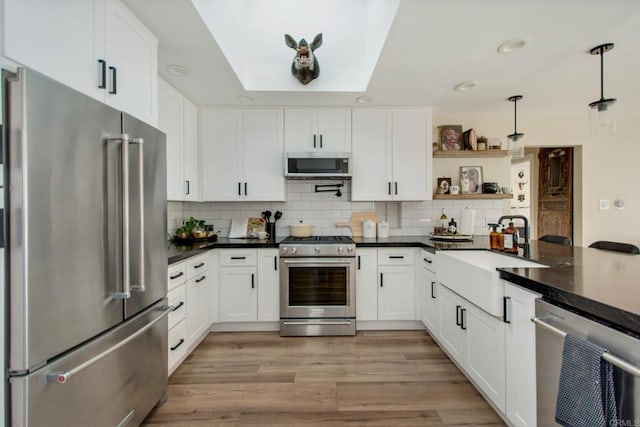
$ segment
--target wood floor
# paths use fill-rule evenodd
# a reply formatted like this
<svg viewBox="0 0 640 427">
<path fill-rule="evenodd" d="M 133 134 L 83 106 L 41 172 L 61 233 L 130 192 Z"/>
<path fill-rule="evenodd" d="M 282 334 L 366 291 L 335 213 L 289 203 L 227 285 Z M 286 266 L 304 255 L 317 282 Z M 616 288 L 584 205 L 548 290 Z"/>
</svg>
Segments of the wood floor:
<svg viewBox="0 0 640 427">
<path fill-rule="evenodd" d="M 151 427 L 167 426 L 400 426 L 463 425 L 504 425 L 496 413 L 426 333 L 422 331 L 364 331 L 353 337 L 281 337 L 276 333 L 211 333 L 170 378 L 167 403 L 150 414 L 143 425 Z"/>
</svg>

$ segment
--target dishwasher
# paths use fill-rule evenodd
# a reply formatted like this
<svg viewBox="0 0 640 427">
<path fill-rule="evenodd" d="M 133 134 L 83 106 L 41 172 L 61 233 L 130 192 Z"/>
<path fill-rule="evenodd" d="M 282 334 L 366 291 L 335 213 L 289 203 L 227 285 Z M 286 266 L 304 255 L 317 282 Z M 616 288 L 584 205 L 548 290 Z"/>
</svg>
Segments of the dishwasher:
<svg viewBox="0 0 640 427">
<path fill-rule="evenodd" d="M 640 340 L 542 300 L 538 299 L 536 303 L 536 315 L 532 320 L 536 326 L 537 426 L 557 426 L 555 415 L 564 342 L 564 337 L 568 333 L 591 342 L 607 349 L 609 351 L 602 357 L 613 366 L 613 380 L 618 410 L 617 420 L 610 422 L 610 426 L 640 426 Z"/>
</svg>

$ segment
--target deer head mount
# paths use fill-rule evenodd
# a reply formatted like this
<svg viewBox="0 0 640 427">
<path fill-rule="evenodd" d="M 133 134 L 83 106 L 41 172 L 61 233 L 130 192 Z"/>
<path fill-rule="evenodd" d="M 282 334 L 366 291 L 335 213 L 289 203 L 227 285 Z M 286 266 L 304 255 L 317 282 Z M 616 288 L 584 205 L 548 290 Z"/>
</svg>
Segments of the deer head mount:
<svg viewBox="0 0 640 427">
<path fill-rule="evenodd" d="M 319 64 L 313 52 L 322 45 L 323 38 L 321 32 L 315 36 L 310 46 L 304 38 L 298 43 L 289 35 L 285 33 L 285 42 L 287 46 L 297 51 L 290 70 L 295 78 L 305 85 L 318 77 L 320 72 Z"/>
</svg>

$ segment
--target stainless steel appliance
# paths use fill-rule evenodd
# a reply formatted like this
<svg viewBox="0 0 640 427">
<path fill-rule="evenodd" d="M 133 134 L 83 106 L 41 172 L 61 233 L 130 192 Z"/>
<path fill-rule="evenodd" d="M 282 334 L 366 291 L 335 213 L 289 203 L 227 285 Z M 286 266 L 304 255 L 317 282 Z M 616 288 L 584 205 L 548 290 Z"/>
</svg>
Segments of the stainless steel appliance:
<svg viewBox="0 0 640 427">
<path fill-rule="evenodd" d="M 351 238 L 344 236 L 313 236 L 300 238 L 288 237 L 279 246 L 280 260 L 280 336 L 291 336 L 355 335 L 355 244 Z"/>
<path fill-rule="evenodd" d="M 315 152 L 306 152 L 302 153 L 287 153 L 285 176 L 290 179 L 349 179 L 352 173 L 349 153 Z"/>
<path fill-rule="evenodd" d="M 625 426 L 637 425 L 640 418 L 640 340 L 568 311 L 538 299 L 536 303 L 536 316 L 533 320 L 536 325 L 537 424 L 539 426 L 558 426 L 555 421 L 556 405 L 564 342 L 564 338 L 567 333 L 592 342 L 610 351 L 602 357 L 613 365 L 613 378 L 619 418 L 616 423 L 610 425 Z"/>
<path fill-rule="evenodd" d="M 149 411 L 165 396 L 167 382 L 167 323 L 166 290 L 167 286 L 166 221 L 166 150 L 165 135 L 151 126 L 30 70 L 20 69 L 16 75 L 3 70 L 5 126 L 4 138 L 6 198 L 8 289 L 7 387 L 10 401 L 9 426 L 132 426 L 140 424 Z"/>
</svg>

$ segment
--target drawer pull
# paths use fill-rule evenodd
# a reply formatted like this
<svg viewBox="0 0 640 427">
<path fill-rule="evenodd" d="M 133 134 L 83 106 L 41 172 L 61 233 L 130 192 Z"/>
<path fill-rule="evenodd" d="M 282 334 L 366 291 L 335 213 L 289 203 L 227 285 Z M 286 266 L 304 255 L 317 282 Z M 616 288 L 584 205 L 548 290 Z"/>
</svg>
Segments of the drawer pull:
<svg viewBox="0 0 640 427">
<path fill-rule="evenodd" d="M 432 281 L 431 284 L 431 298 L 436 299 L 435 292 L 435 281 Z"/>
<path fill-rule="evenodd" d="M 185 341 L 185 340 L 181 338 L 178 343 L 174 346 L 170 347 L 171 351 L 174 351 L 182 345 Z"/>
<path fill-rule="evenodd" d="M 174 280 L 184 275 L 184 272 L 180 272 L 173 276 L 170 276 L 170 279 L 173 280 Z"/>
<path fill-rule="evenodd" d="M 380 287 L 383 287 L 383 273 L 380 273 Z"/>
<path fill-rule="evenodd" d="M 204 275 L 200 278 L 195 280 L 195 283 L 199 283 L 206 279 L 206 276 Z"/>
<path fill-rule="evenodd" d="M 430 264 L 433 262 L 433 261 L 427 258 L 423 258 L 424 261 Z"/>
<path fill-rule="evenodd" d="M 389 256 L 389 259 L 404 259 L 404 256 Z"/>
<path fill-rule="evenodd" d="M 203 262 L 200 263 L 194 266 L 195 269 L 197 269 L 202 267 L 206 264 Z"/>
<path fill-rule="evenodd" d="M 244 256 L 233 256 L 229 259 L 234 260 L 244 260 L 247 258 Z"/>
<path fill-rule="evenodd" d="M 185 304 L 184 301 L 179 301 L 181 302 L 177 305 L 172 307 L 171 310 L 173 312 L 174 312 L 181 308 Z"/>
</svg>

